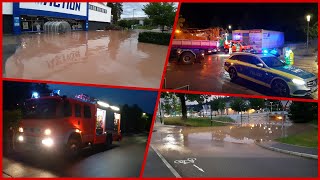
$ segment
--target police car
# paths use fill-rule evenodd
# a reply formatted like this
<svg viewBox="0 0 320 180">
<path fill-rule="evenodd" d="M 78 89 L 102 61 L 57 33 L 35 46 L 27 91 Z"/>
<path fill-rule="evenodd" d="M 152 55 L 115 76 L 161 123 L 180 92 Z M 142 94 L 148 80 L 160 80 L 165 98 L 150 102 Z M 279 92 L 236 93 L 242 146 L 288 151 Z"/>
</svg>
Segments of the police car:
<svg viewBox="0 0 320 180">
<path fill-rule="evenodd" d="M 291 65 L 287 65 L 284 61 L 275 56 L 271 54 L 257 54 L 245 53 L 241 52 L 232 54 L 224 63 L 224 68 L 229 74 L 232 81 L 239 77 L 270 88 L 276 95 L 284 97 L 295 96 L 309 96 L 318 89 L 317 76 L 309 72 L 303 70 Z"/>
</svg>

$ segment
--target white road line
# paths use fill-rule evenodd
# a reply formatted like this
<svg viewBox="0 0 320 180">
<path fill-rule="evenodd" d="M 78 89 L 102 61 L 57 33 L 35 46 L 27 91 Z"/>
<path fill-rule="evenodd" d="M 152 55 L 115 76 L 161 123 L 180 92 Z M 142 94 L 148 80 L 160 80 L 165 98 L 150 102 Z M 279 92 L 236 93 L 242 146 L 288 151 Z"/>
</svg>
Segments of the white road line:
<svg viewBox="0 0 320 180">
<path fill-rule="evenodd" d="M 175 176 L 177 178 L 181 178 L 181 177 L 178 173 L 166 160 L 156 149 L 156 147 L 155 149 L 151 143 L 150 146 L 156 153 L 163 162 L 168 168 Z"/>
<path fill-rule="evenodd" d="M 196 165 L 194 164 L 192 165 L 195 167 L 200 171 L 204 172 L 204 170 Z"/>
</svg>

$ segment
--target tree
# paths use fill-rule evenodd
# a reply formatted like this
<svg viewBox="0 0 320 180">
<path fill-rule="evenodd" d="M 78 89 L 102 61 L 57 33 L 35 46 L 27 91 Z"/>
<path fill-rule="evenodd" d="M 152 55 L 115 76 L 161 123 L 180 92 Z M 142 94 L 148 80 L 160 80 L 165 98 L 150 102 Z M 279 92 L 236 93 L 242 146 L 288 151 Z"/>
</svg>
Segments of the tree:
<svg viewBox="0 0 320 180">
<path fill-rule="evenodd" d="M 226 107 L 226 103 L 224 98 L 220 97 L 219 99 L 218 97 L 218 103 L 219 101 L 218 108 L 220 110 L 220 114 L 222 114 L 222 112 L 225 108 Z"/>
<path fill-rule="evenodd" d="M 241 122 L 242 125 L 242 111 L 245 111 L 249 109 L 249 107 L 246 101 L 242 98 L 235 98 L 231 101 L 230 105 L 233 110 L 237 112 L 240 112 Z"/>
<path fill-rule="evenodd" d="M 122 3 L 107 3 L 107 6 L 110 7 L 111 7 L 111 13 L 113 20 L 112 18 L 113 23 L 116 23 L 121 17 L 122 12 L 123 14 L 123 7 Z"/>
<path fill-rule="evenodd" d="M 252 109 L 258 110 L 265 107 L 265 100 L 263 99 L 249 99 L 249 107 Z"/>
<path fill-rule="evenodd" d="M 214 100 L 210 101 L 211 112 L 214 111 L 218 111 L 219 109 L 219 99 L 215 99 L 217 98 L 213 99 Z"/>
<path fill-rule="evenodd" d="M 161 30 L 164 31 L 164 27 L 167 26 L 173 26 L 174 21 L 176 12 L 175 13 L 176 9 L 174 6 L 174 3 L 149 3 L 146 5 L 144 5 L 143 9 L 142 9 L 149 18 L 150 19 L 151 19 L 154 25 L 159 25 L 161 26 Z"/>
<path fill-rule="evenodd" d="M 298 123 L 304 123 L 312 121 L 317 121 L 318 117 L 318 104 L 316 103 L 297 102 L 296 102 L 292 102 L 292 103 L 289 108 L 289 117 L 293 122 Z"/>
<path fill-rule="evenodd" d="M 172 99 L 174 95 L 180 99 L 181 111 L 182 115 L 182 119 L 185 120 L 187 119 L 187 112 L 186 101 L 197 101 L 199 103 L 205 102 L 208 97 L 208 95 L 189 94 L 183 94 L 177 93 L 179 94 L 169 93 L 162 93 L 161 96 L 161 98 L 165 98 L 168 97 Z"/>
<path fill-rule="evenodd" d="M 147 17 L 144 21 L 143 25 L 146 26 L 152 26 L 153 24 L 152 20 L 148 18 Z"/>
<path fill-rule="evenodd" d="M 318 22 L 316 22 L 316 23 L 309 27 L 309 35 L 310 39 L 316 39 L 318 36 Z"/>
</svg>

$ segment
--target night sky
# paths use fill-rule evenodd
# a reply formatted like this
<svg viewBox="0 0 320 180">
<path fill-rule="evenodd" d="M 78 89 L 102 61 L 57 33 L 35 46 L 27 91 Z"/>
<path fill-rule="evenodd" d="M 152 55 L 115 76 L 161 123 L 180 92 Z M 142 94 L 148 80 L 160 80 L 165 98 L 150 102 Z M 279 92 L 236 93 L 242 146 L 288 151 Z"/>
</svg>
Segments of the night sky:
<svg viewBox="0 0 320 180">
<path fill-rule="evenodd" d="M 48 84 L 50 89 L 60 89 L 60 95 L 66 95 L 69 97 L 74 97 L 74 95 L 79 94 L 86 94 L 90 96 L 106 102 L 110 104 L 110 105 L 121 106 L 125 104 L 131 105 L 136 104 L 145 112 L 149 113 L 153 113 L 157 96 L 157 92 L 152 91 L 132 90 L 105 88 L 92 87 L 80 86 L 59 85 L 55 84 Z"/>
<path fill-rule="evenodd" d="M 307 27 L 306 14 L 312 14 L 310 25 L 311 25 L 317 22 L 317 16 L 318 12 L 316 3 L 249 3 L 183 3 L 181 6 L 180 13 L 186 20 L 186 27 L 193 28 L 197 28 L 220 27 L 227 28 L 229 24 L 232 25 L 232 29 L 262 29 L 280 31 L 285 32 L 285 40 L 294 42 L 303 41 L 307 38 L 303 31 L 303 29 Z"/>
</svg>

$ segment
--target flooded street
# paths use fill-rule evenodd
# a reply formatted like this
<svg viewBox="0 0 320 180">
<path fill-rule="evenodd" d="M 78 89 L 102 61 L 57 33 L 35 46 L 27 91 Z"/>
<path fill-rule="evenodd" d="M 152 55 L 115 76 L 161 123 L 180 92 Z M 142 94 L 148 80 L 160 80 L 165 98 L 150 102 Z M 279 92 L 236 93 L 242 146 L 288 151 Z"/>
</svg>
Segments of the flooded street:
<svg viewBox="0 0 320 180">
<path fill-rule="evenodd" d="M 266 87 L 241 78 L 239 78 L 232 82 L 230 80 L 229 74 L 225 71 L 224 66 L 224 62 L 230 56 L 227 54 L 214 54 L 212 55 L 207 55 L 204 60 L 200 63 L 196 63 L 192 65 L 182 65 L 175 62 L 168 63 L 165 77 L 166 79 L 165 83 L 163 88 L 172 89 L 181 89 L 186 90 L 185 87 L 188 86 L 189 90 L 196 91 L 218 92 L 221 93 L 238 94 L 257 95 L 276 96 L 270 89 Z M 298 56 L 295 58 L 295 62 L 294 66 L 313 73 L 316 75 L 318 74 L 318 66 L 314 59 L 299 57 Z M 318 92 L 316 91 L 309 96 L 303 98 L 307 98 L 318 99 Z"/>
<path fill-rule="evenodd" d="M 134 31 L 92 31 L 86 32 L 81 31 L 62 34 L 25 34 L 18 37 L 10 36 L 4 36 L 3 41 L 4 56 L 3 71 L 4 77 L 9 78 L 19 78 L 27 79 L 85 83 L 96 84 L 103 84 L 121 86 L 129 86 L 155 88 L 159 87 L 168 47 L 164 46 L 138 42 L 138 32 Z"/>
<path fill-rule="evenodd" d="M 295 124 L 283 127 L 278 125 L 268 124 L 254 124 L 247 126 L 230 126 L 208 127 L 179 127 L 160 125 L 159 124 L 154 127 L 155 131 L 152 136 L 151 146 L 162 155 L 181 177 L 317 177 L 317 160 L 313 160 L 271 151 L 260 147 L 253 142 L 257 140 L 267 141 L 293 134 L 310 130 L 312 127 L 307 125 Z M 153 169 L 157 169 L 159 165 L 152 163 L 156 160 L 152 154 L 149 153 L 145 172 L 149 177 L 153 177 Z M 161 176 L 161 172 L 157 172 L 158 175 Z M 296 168 L 296 172 L 291 170 Z M 287 168 L 278 168 L 283 166 Z"/>
</svg>

